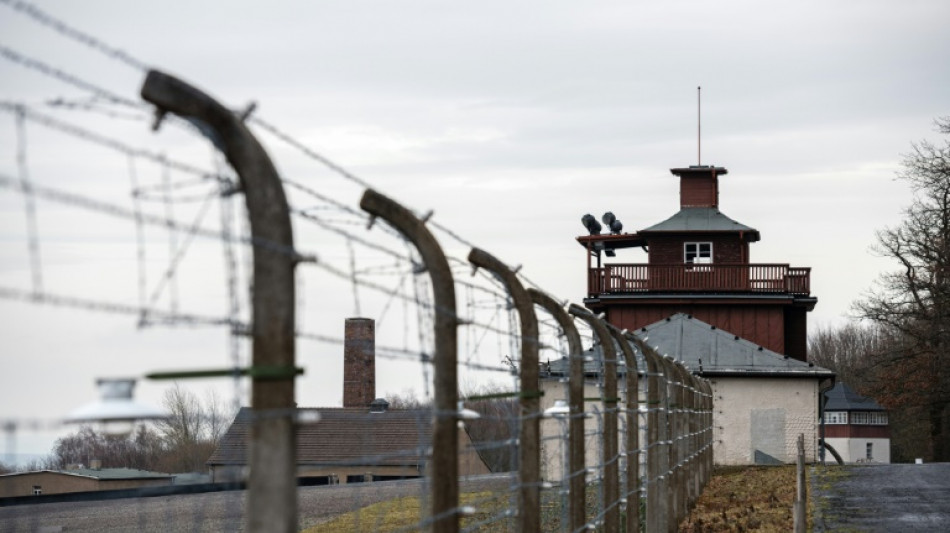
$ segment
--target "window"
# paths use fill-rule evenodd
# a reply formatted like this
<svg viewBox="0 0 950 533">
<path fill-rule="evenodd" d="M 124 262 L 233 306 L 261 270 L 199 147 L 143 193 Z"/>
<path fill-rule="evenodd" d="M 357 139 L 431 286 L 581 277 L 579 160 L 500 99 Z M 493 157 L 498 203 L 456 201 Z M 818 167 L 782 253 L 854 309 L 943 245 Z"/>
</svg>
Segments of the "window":
<svg viewBox="0 0 950 533">
<path fill-rule="evenodd" d="M 873 458 L 873 443 L 868 442 L 867 444 L 866 442 L 866 459 L 868 460 L 872 460 Z"/>
<path fill-rule="evenodd" d="M 848 413 L 844 411 L 830 411 L 825 413 L 825 424 L 848 424 Z"/>
<path fill-rule="evenodd" d="M 42 493 L 42 487 L 39 485 L 34 485 L 32 488 L 33 495 L 41 495 Z"/>
<path fill-rule="evenodd" d="M 688 242 L 684 244 L 684 259 L 686 264 L 705 264 L 712 263 L 712 242 Z"/>
<path fill-rule="evenodd" d="M 869 425 L 887 425 L 888 421 L 887 412 L 852 412 L 852 424 Z"/>
</svg>

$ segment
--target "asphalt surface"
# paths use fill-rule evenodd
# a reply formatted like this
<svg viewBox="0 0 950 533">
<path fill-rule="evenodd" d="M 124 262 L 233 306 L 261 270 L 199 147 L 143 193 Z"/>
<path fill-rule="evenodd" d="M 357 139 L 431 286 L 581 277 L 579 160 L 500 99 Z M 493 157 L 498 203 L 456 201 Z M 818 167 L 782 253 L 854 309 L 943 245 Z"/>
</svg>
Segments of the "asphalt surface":
<svg viewBox="0 0 950 533">
<path fill-rule="evenodd" d="M 174 532 L 220 532 L 243 531 L 245 490 L 235 491 L 83 502 L 51 503 L 0 507 L 0 533 L 15 532 Z M 419 479 L 317 487 L 302 487 L 298 489 L 298 506 L 299 528 L 304 529 L 328 520 L 342 513 L 357 509 L 373 503 L 403 496 L 419 496 L 425 488 Z M 511 484 L 511 478 L 505 474 L 480 476 L 473 476 L 459 482 L 462 491 L 507 490 Z"/>
<path fill-rule="evenodd" d="M 850 532 L 950 532 L 950 463 L 907 464 L 830 467 L 812 467 L 811 478 L 815 532 L 845 531 Z"/>
</svg>

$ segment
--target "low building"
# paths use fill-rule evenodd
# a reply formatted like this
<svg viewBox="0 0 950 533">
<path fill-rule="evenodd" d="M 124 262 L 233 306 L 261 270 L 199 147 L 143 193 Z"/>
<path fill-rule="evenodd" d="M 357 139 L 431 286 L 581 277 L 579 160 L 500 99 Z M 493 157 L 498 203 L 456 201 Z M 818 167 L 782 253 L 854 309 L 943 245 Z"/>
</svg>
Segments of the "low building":
<svg viewBox="0 0 950 533">
<path fill-rule="evenodd" d="M 302 408 L 297 410 L 297 472 L 302 484 L 328 484 L 424 477 L 432 443 L 432 411 L 427 409 L 390 409 L 387 401 L 375 397 L 375 322 L 365 318 L 348 318 L 344 324 L 343 407 Z M 253 410 L 243 407 L 207 462 L 214 482 L 245 480 Z M 458 429 L 459 475 L 488 474 L 490 470 L 474 448 L 466 430 Z"/>
<path fill-rule="evenodd" d="M 431 410 L 387 409 L 385 401 L 377 400 L 371 408 L 324 408 L 298 409 L 298 419 L 304 421 L 297 425 L 297 471 L 302 484 L 326 484 L 418 478 L 424 476 L 430 453 L 432 433 Z M 252 411 L 246 408 L 241 410 L 208 461 L 213 482 L 241 480 L 245 478 Z M 466 431 L 459 428 L 459 474 L 463 476 L 490 473 L 489 469 L 476 451 Z"/>
<path fill-rule="evenodd" d="M 174 482 L 174 475 L 127 468 L 77 468 L 62 471 L 58 470 L 44 470 L 0 475 L 0 497 L 28 496 L 126 489 L 170 485 Z"/>
<path fill-rule="evenodd" d="M 824 441 L 829 450 L 837 454 L 843 463 L 890 463 L 890 431 L 887 411 L 872 399 L 858 394 L 846 384 L 838 383 L 825 394 L 826 401 L 824 409 Z"/>
</svg>

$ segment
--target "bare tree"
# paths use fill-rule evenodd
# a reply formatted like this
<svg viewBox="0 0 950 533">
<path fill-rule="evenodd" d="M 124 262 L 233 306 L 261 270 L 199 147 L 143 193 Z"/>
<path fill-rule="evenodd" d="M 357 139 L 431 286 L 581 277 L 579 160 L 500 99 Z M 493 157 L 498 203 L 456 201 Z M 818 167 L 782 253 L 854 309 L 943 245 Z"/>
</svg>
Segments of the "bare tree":
<svg viewBox="0 0 950 533">
<path fill-rule="evenodd" d="M 896 401 L 924 409 L 927 413 L 931 460 L 950 461 L 950 332 L 950 140 L 939 144 L 922 141 L 912 145 L 913 150 L 903 158 L 903 169 L 897 176 L 909 184 L 914 193 L 914 200 L 904 211 L 904 219 L 897 227 L 881 229 L 877 235 L 877 252 L 896 261 L 901 269 L 881 275 L 875 289 L 853 306 L 858 316 L 875 322 L 901 335 L 902 347 L 893 352 L 893 357 L 880 362 L 888 367 Z M 939 131 L 950 135 L 950 116 L 936 120 Z"/>
</svg>

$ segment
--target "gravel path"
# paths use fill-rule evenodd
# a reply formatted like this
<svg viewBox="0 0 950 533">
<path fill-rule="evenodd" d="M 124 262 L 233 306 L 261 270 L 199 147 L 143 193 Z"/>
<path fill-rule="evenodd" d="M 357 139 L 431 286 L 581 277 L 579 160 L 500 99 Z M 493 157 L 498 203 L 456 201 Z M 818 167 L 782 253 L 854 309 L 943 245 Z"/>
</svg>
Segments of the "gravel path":
<svg viewBox="0 0 950 533">
<path fill-rule="evenodd" d="M 902 464 L 822 468 L 816 466 L 812 471 L 812 487 L 814 492 L 815 532 L 835 531 L 886 532 L 950 532 L 950 462 L 920 465 Z"/>
<path fill-rule="evenodd" d="M 245 490 L 210 493 L 88 502 L 56 503 L 0 507 L 0 532 L 125 532 L 201 532 L 242 531 Z M 302 530 L 341 514 L 374 503 L 404 496 L 420 495 L 424 484 L 419 480 L 411 480 L 317 487 L 301 487 L 298 492 L 299 525 Z M 476 476 L 461 482 L 461 491 L 506 490 L 511 482 L 509 475 Z"/>
</svg>

